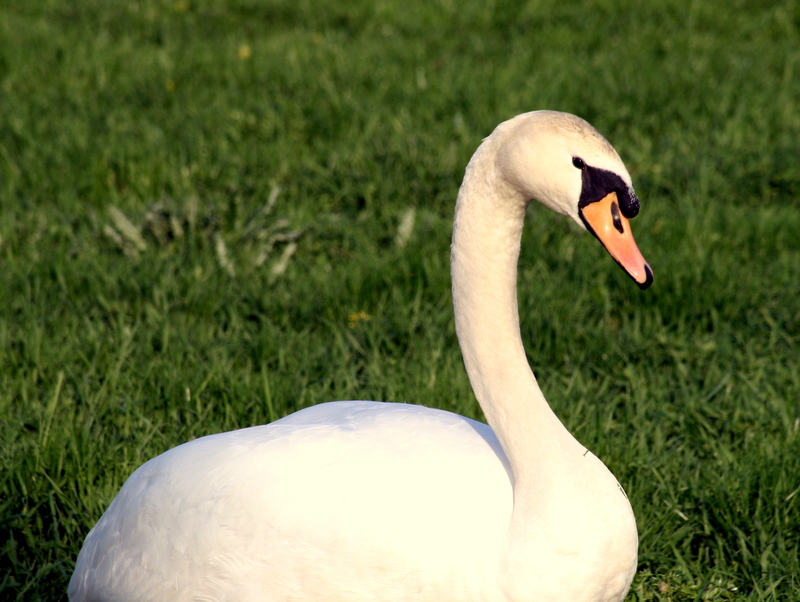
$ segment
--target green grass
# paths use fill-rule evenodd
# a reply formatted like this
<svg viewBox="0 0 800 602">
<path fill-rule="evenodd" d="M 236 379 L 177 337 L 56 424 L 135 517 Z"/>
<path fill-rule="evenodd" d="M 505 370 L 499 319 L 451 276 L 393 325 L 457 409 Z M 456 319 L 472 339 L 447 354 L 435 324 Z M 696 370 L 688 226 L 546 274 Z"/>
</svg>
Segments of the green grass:
<svg viewBox="0 0 800 602">
<path fill-rule="evenodd" d="M 800 600 L 800 6 L 795 2 L 636 0 L 510 2 L 274 0 L 0 1 L 0 599 L 61 599 L 83 538 L 133 469 L 152 456 L 194 437 L 260 423 L 320 401 L 353 398 L 417 402 L 480 417 L 462 366 L 451 318 L 448 250 L 454 197 L 469 155 L 498 122 L 524 111 L 545 108 L 575 112 L 593 122 L 615 145 L 630 169 L 644 209 L 632 226 L 656 276 L 652 289 L 640 293 L 591 237 L 537 207 L 530 212 L 520 265 L 520 311 L 528 354 L 549 401 L 571 430 L 610 466 L 631 497 L 641 533 L 639 570 L 629 600 Z M 412 207 L 415 226 L 405 247 L 395 243 L 398 225 Z"/>
</svg>

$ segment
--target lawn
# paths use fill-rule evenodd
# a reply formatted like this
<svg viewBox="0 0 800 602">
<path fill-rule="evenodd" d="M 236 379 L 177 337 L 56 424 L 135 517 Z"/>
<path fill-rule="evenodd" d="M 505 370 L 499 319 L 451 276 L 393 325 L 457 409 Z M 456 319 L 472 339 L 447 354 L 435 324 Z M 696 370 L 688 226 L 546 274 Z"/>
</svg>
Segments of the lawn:
<svg viewBox="0 0 800 602">
<path fill-rule="evenodd" d="M 547 398 L 574 435 L 608 464 L 630 496 L 640 530 L 640 568 L 628 600 L 800 600 L 800 4 L 792 1 L 562 0 L 472 2 L 449 0 L 128 0 L 0 0 L 0 599 L 61 600 L 83 539 L 133 469 L 154 455 L 198 436 L 263 423 L 320 401 L 355 398 L 420 403 L 482 418 L 462 365 L 453 325 L 448 269 L 452 211 L 459 182 L 471 153 L 496 124 L 522 111 L 547 108 L 577 113 L 603 131 L 625 160 L 644 206 L 632 226 L 656 277 L 652 289 L 639 291 L 593 239 L 559 216 L 532 207 L 524 236 L 519 279 L 520 314 L 527 353 Z"/>
</svg>

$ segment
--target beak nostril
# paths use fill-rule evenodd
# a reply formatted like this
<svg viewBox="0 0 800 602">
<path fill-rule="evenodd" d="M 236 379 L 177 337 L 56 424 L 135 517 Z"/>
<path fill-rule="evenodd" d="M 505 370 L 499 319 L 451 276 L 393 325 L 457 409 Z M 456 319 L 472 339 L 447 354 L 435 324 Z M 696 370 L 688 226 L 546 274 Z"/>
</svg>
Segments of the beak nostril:
<svg viewBox="0 0 800 602">
<path fill-rule="evenodd" d="M 625 233 L 624 232 L 624 228 L 621 220 L 619 208 L 617 202 L 612 202 L 610 208 L 615 229 L 621 234 Z"/>
</svg>

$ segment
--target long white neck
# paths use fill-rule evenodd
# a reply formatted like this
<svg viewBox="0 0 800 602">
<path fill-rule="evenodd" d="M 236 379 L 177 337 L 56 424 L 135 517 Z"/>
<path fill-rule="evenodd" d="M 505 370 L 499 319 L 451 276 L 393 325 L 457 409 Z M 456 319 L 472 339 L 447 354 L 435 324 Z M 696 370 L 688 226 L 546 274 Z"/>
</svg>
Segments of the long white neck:
<svg viewBox="0 0 800 602">
<path fill-rule="evenodd" d="M 544 202 L 553 201 L 547 190 L 558 190 L 551 183 L 541 187 L 529 182 L 539 174 L 545 181 L 552 173 L 533 156 L 518 169 L 508 164 L 498 167 L 514 132 L 505 128 L 486 139 L 470 161 L 458 196 L 451 253 L 452 282 L 457 334 L 473 390 L 509 461 L 513 479 L 514 504 L 500 567 L 516 586 L 506 594 L 510 600 L 579 601 L 621 600 L 628 588 L 636 563 L 636 529 L 631 507 L 613 475 L 566 430 L 547 403 L 528 364 L 521 339 L 516 292 L 518 259 L 525 214 L 531 192 Z M 521 170 L 528 179 L 527 195 L 519 185 Z M 539 139 L 527 139 L 534 148 Z"/>
<path fill-rule="evenodd" d="M 516 292 L 517 270 L 521 236 L 528 199 L 501 178 L 495 167 L 496 142 L 489 139 L 482 145 L 469 164 L 456 204 L 451 260 L 452 281 L 457 333 L 471 384 L 488 422 L 496 434 L 509 460 L 515 482 L 515 512 L 529 488 L 546 489 L 563 474 L 564 462 L 583 449 L 560 422 L 548 405 L 527 362 L 520 334 Z"/>
</svg>

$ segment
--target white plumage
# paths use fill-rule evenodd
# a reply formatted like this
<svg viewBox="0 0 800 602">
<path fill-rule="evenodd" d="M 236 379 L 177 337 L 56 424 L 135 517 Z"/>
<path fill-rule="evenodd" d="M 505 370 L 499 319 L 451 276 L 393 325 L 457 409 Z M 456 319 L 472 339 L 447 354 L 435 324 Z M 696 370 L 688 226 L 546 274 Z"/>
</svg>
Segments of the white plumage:
<svg viewBox="0 0 800 602">
<path fill-rule="evenodd" d="M 362 401 L 332 402 L 305 409 L 271 424 L 201 438 L 168 451 L 137 469 L 86 539 L 68 590 L 72 600 L 385 601 L 411 600 L 458 601 L 602 602 L 623 600 L 636 568 L 637 529 L 628 500 L 609 470 L 569 434 L 549 408 L 526 361 L 519 332 L 516 298 L 516 265 L 526 205 L 532 197 L 590 227 L 626 271 L 644 287 L 653 279 L 648 267 L 614 251 L 615 247 L 583 213 L 587 187 L 601 188 L 619 180 L 627 190 L 599 190 L 634 197 L 627 171 L 609 144 L 586 122 L 563 113 L 533 112 L 503 123 L 483 143 L 468 166 L 457 204 L 452 252 L 453 291 L 458 336 L 471 382 L 491 427 L 449 412 L 412 405 Z"/>
</svg>

